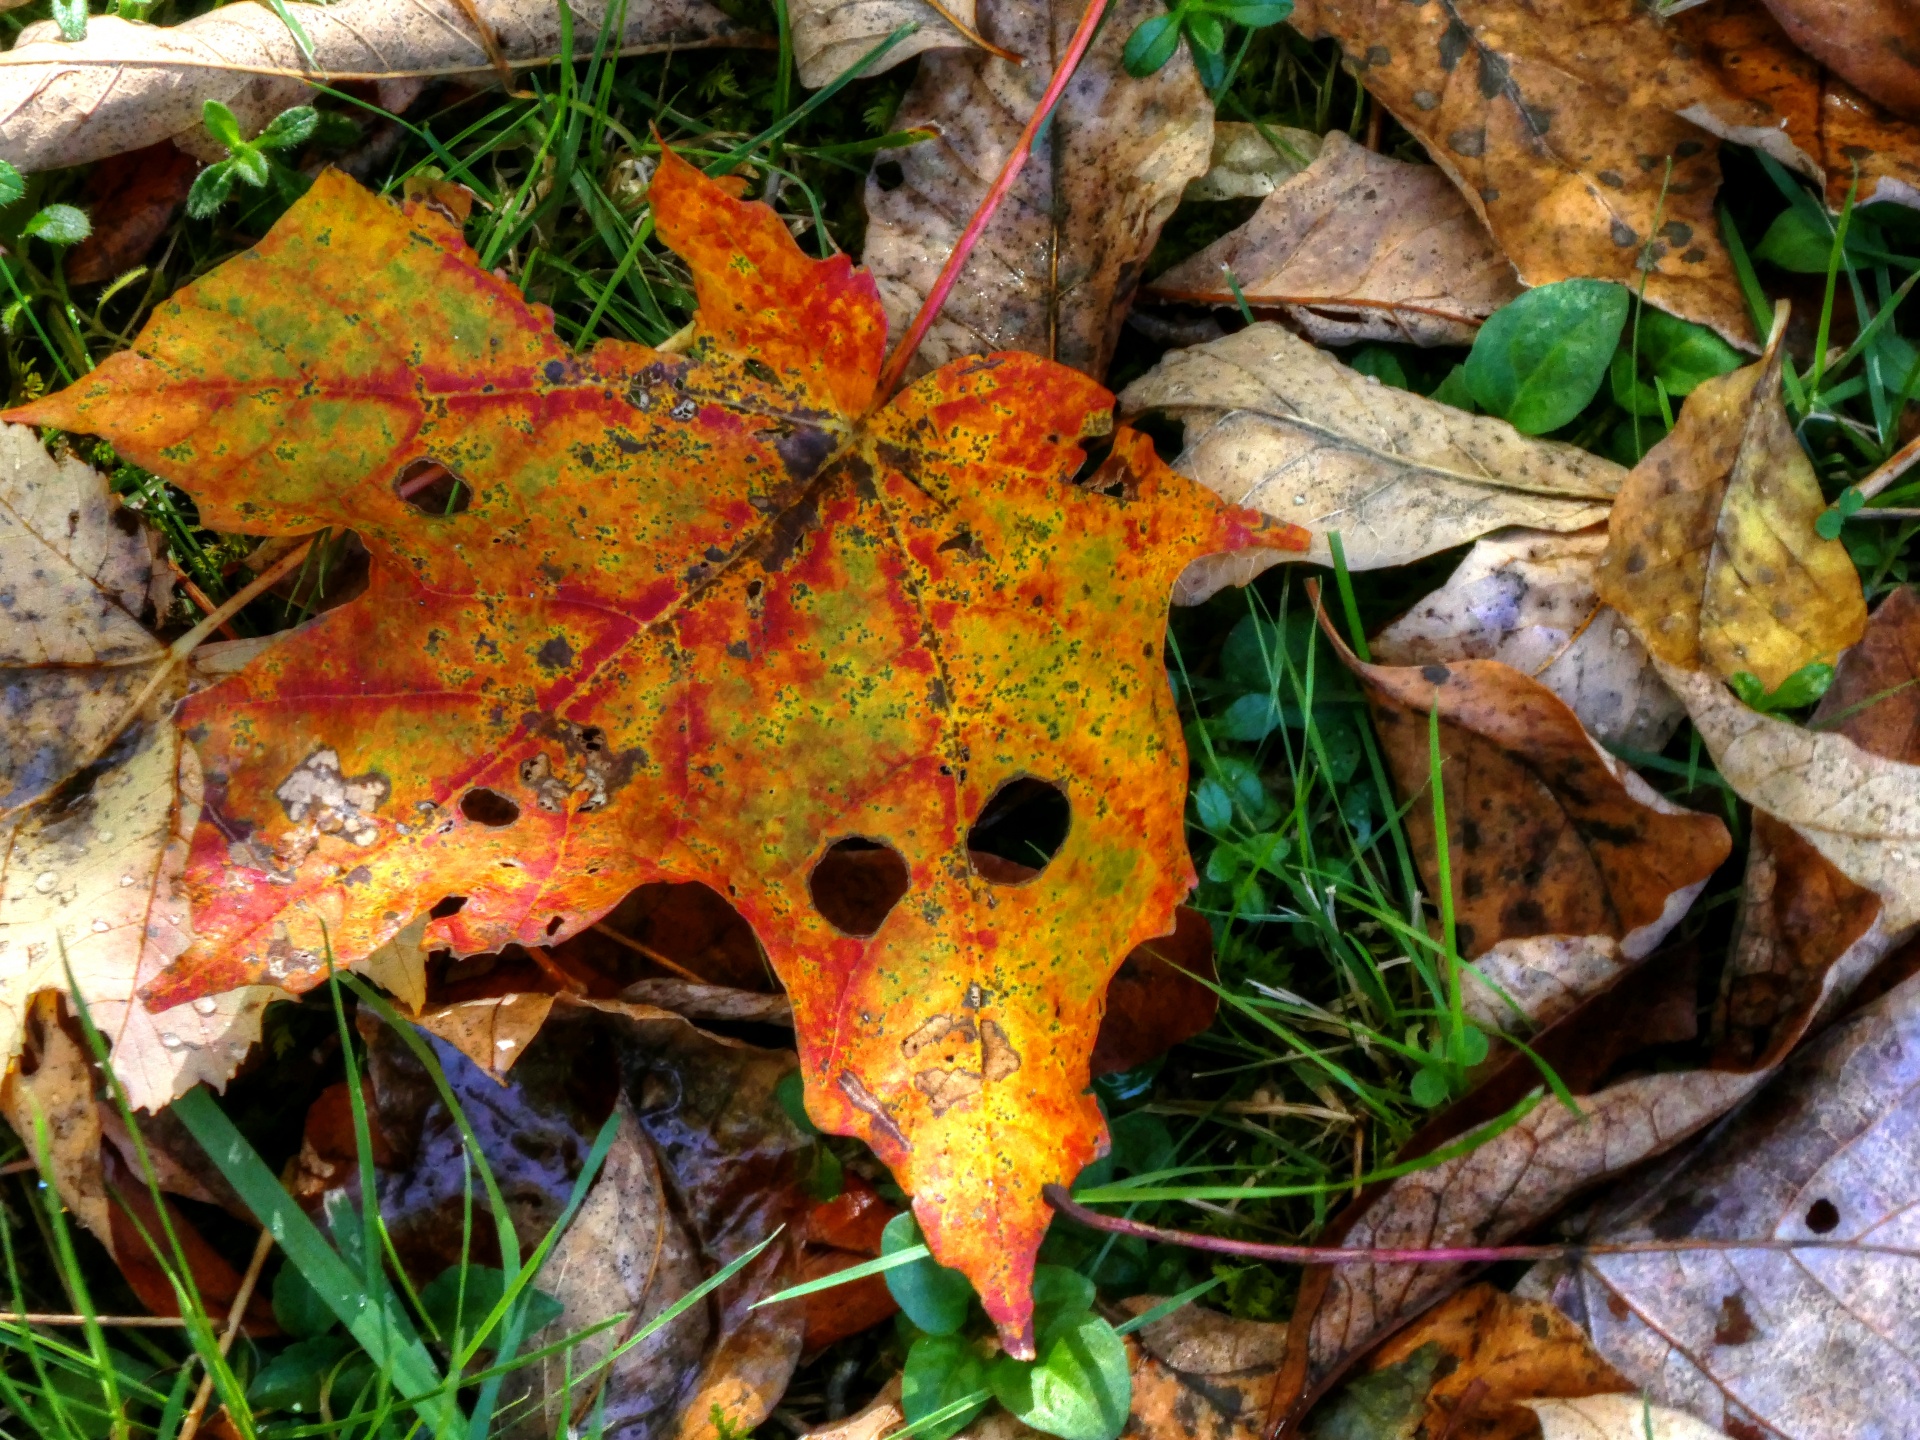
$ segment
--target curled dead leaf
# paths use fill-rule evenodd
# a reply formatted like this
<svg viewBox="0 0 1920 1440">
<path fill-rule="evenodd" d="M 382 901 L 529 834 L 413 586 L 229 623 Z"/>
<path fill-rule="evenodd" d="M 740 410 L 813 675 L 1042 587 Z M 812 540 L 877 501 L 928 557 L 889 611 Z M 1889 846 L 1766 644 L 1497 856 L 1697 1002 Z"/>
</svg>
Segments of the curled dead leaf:
<svg viewBox="0 0 1920 1440">
<path fill-rule="evenodd" d="M 1512 268 L 1453 184 L 1436 168 L 1379 156 L 1337 131 L 1327 134 L 1313 163 L 1272 190 L 1252 219 L 1152 281 L 1149 295 L 1180 302 L 1283 310 L 1311 339 L 1329 346 L 1373 340 L 1444 346 L 1470 344 L 1482 320 L 1520 293 Z"/>
<path fill-rule="evenodd" d="M 801 84 L 813 90 L 825 85 L 852 66 L 902 25 L 917 27 L 861 72 L 864 76 L 880 73 L 931 49 L 964 48 L 974 44 L 974 0 L 816 0 L 799 0 L 790 10 L 794 59 Z"/>
<path fill-rule="evenodd" d="M 1610 517 L 1608 546 L 1595 571 L 1599 597 L 1625 615 L 1653 655 L 1669 666 L 1712 670 L 1723 677 L 1747 671 L 1770 690 L 1810 662 L 1829 661 L 1862 635 L 1867 615 L 1858 573 L 1843 544 L 1819 537 L 1814 524 L 1827 505 L 1817 476 L 1796 435 L 1781 396 L 1783 306 L 1762 362 L 1701 383 L 1687 399 L 1677 425 L 1629 474 Z"/>
<path fill-rule="evenodd" d="M 1382 663 L 1404 666 L 1474 659 L 1497 660 L 1537 680 L 1560 697 L 1601 744 L 1658 753 L 1685 714 L 1649 662 L 1646 650 L 1616 611 L 1602 604 L 1595 590 L 1594 566 L 1608 544 L 1605 532 L 1597 529 L 1567 534 L 1514 530 L 1480 539 L 1444 585 L 1369 640 L 1374 657 Z"/>
<path fill-rule="evenodd" d="M 1264 197 L 1312 164 L 1324 141 L 1319 133 L 1287 126 L 1265 125 L 1215 119 L 1212 148 L 1206 172 L 1188 183 L 1183 196 L 1188 202 Z"/>
<path fill-rule="evenodd" d="M 1314 538 L 1301 560 L 1329 565 L 1328 533 L 1339 532 L 1352 570 L 1398 566 L 1515 524 L 1550 531 L 1578 531 L 1603 519 L 1626 473 L 1620 466 L 1573 446 L 1523 436 L 1504 421 L 1465 413 L 1360 374 L 1274 323 L 1258 323 L 1216 341 L 1168 354 L 1119 396 L 1122 414 L 1164 411 L 1186 423 L 1185 447 L 1175 467 L 1230 500 L 1307 528 Z M 1208 557 L 1188 569 L 1175 596 L 1178 603 L 1197 603 L 1227 584 L 1242 584 L 1289 555 L 1252 553 Z"/>
<path fill-rule="evenodd" d="M 1159 9 L 1155 0 L 1118 0 L 1083 59 L 1014 188 L 993 218 L 907 372 L 915 377 L 963 355 L 1018 348 L 1050 357 L 1092 375 L 1103 375 L 1146 260 L 1188 181 L 1204 171 L 1211 145 L 1212 112 L 1185 48 L 1147 80 L 1132 79 L 1123 72 L 1120 54 L 1129 30 Z M 863 261 L 879 284 L 890 340 L 897 340 L 930 291 L 937 274 L 1030 116 L 1080 17 L 1082 6 L 1067 0 L 1041 5 L 981 0 L 977 13 L 981 35 L 1030 62 L 1025 66 L 982 53 L 929 53 L 895 115 L 895 129 L 930 126 L 938 137 L 905 150 L 880 152 L 866 188 L 867 229 Z"/>
</svg>

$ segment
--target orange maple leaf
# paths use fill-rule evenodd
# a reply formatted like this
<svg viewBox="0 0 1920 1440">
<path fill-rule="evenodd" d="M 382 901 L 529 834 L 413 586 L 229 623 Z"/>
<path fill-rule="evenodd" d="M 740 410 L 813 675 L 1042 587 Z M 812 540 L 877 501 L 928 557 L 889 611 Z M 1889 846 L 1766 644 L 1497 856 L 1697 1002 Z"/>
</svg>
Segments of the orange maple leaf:
<svg viewBox="0 0 1920 1440">
<path fill-rule="evenodd" d="M 690 265 L 700 308 L 690 345 L 677 355 L 610 340 L 576 356 L 512 283 L 479 269 L 456 221 L 424 202 L 395 208 L 337 173 L 324 174 L 259 245 L 169 299 L 128 352 L 11 418 L 105 435 L 129 459 L 190 490 L 211 527 L 261 535 L 352 527 L 374 557 L 368 592 L 285 636 L 233 678 L 186 701 L 180 717 L 206 768 L 207 800 L 186 876 L 197 939 L 152 996 L 158 1006 L 260 980 L 300 991 L 368 953 L 445 896 L 465 897 L 427 936 L 463 954 L 564 939 L 652 879 L 702 881 L 732 899 L 760 936 L 793 1001 L 809 1112 L 825 1129 L 866 1139 L 910 1192 L 935 1256 L 969 1275 L 1012 1354 L 1031 1355 L 1030 1273 L 1048 1218 L 1042 1184 L 1068 1181 L 1106 1145 L 1087 1065 L 1109 975 L 1137 943 L 1168 931 L 1193 878 L 1182 832 L 1187 760 L 1161 656 L 1168 592 L 1191 558 L 1253 544 L 1304 548 L 1305 534 L 1231 507 L 1161 465 L 1143 436 L 1122 431 L 1105 466 L 1079 486 L 1080 438 L 1109 424 L 1111 395 L 1069 368 L 1020 352 L 957 361 L 877 406 L 885 326 L 873 282 L 843 258 L 809 260 L 768 207 L 742 202 L 667 153 L 651 191 L 659 233 Z M 1071 808 L 1067 838 L 1037 877 L 1007 884 L 969 863 L 968 830 L 998 790 L 1024 778 L 1057 787 Z M 900 895 L 882 920 L 823 914 L 809 883 L 822 860 L 847 840 L 896 855 Z M 445 467 L 464 487 L 426 513 L 413 490 L 423 462 Z"/>
</svg>

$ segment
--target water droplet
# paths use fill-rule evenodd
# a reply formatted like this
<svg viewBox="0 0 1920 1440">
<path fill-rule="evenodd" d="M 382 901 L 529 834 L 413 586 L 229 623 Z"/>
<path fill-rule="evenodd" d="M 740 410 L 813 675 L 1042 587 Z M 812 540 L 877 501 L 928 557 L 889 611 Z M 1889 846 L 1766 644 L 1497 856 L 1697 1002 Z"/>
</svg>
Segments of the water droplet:
<svg viewBox="0 0 1920 1440">
<path fill-rule="evenodd" d="M 91 929 L 93 933 L 105 933 L 111 928 L 110 923 L 103 919 L 96 919 L 91 922 Z"/>
<path fill-rule="evenodd" d="M 496 1048 L 502 1051 L 510 1050 L 514 1048 L 517 1043 L 513 1038 L 502 1038 L 496 1041 Z"/>
<path fill-rule="evenodd" d="M 194 1011 L 203 1016 L 209 1016 L 215 1013 L 218 1007 L 217 1001 L 211 996 L 202 996 L 191 1002 Z"/>
<path fill-rule="evenodd" d="M 136 882 L 134 875 L 130 873 L 121 876 L 119 884 L 122 888 L 127 888 L 133 886 Z"/>
<path fill-rule="evenodd" d="M 1303 494 L 1296 494 L 1293 498 L 1294 505 L 1305 505 L 1307 497 Z"/>
<path fill-rule="evenodd" d="M 176 1034 L 169 1032 L 162 1032 L 159 1038 L 163 1047 L 169 1050 L 178 1050 L 184 1047 L 185 1042 Z"/>
<path fill-rule="evenodd" d="M 41 894 L 51 893 L 59 883 L 59 876 L 57 872 L 48 871 L 40 874 L 34 882 L 34 888 Z"/>
</svg>

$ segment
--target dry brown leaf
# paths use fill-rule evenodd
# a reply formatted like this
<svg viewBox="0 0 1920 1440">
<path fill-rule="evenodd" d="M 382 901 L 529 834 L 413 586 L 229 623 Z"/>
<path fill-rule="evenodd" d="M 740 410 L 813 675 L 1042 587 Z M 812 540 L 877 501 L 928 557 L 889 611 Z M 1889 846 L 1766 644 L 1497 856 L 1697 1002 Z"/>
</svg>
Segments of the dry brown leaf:
<svg viewBox="0 0 1920 1440">
<path fill-rule="evenodd" d="M 1371 340 L 1431 345 L 1470 345 L 1483 319 L 1521 293 L 1512 268 L 1455 186 L 1436 168 L 1379 156 L 1337 131 L 1328 134 L 1314 163 L 1272 191 L 1249 221 L 1152 281 L 1149 294 L 1169 301 L 1282 310 L 1312 339 L 1325 346 Z"/>
<path fill-rule="evenodd" d="M 29 1050 L 32 1062 L 0 1078 L 0 1112 L 55 1187 L 61 1199 L 95 1237 L 111 1249 L 112 1239 L 108 1196 L 101 1163 L 102 1127 L 94 1092 L 95 1080 L 87 1050 L 60 1022 L 57 1000 L 51 995 L 37 996 L 30 1019 Z M 47 1149 L 41 1153 L 37 1122 L 47 1128 Z"/>
<path fill-rule="evenodd" d="M 1797 170 L 1824 181 L 1828 204 L 1837 211 L 1858 179 L 1857 203 L 1879 200 L 1920 207 L 1920 128 L 1873 102 L 1794 45 L 1759 0 L 1712 0 L 1673 18 L 1673 28 L 1717 86 L 1686 110 L 1687 117 L 1726 139 L 1763 148 Z M 1756 128 L 1751 112 L 1757 109 L 1765 120 Z M 1832 7 L 1822 3 L 1818 13 L 1830 13 Z"/>
<path fill-rule="evenodd" d="M 1727 120 L 1757 131 L 1771 118 L 1757 105 L 1741 104 L 1688 62 L 1680 38 L 1637 0 L 1586 0 L 1556 7 L 1550 20 L 1519 0 L 1465 0 L 1435 7 L 1398 0 L 1298 0 L 1292 22 L 1305 36 L 1336 38 L 1365 84 L 1456 181 L 1528 286 L 1583 276 L 1641 285 L 1643 256 L 1653 261 L 1644 278 L 1646 300 L 1740 343 L 1750 343 L 1750 322 L 1719 232 L 1713 205 L 1719 182 L 1716 140 L 1677 114 L 1708 93 Z"/>
<path fill-rule="evenodd" d="M 1609 936 L 1629 960 L 1645 957 L 1681 917 L 1732 846 L 1721 820 L 1674 806 L 1600 748 L 1556 695 L 1517 671 L 1491 660 L 1407 667 L 1362 664 L 1336 639 L 1336 649 L 1361 684 L 1405 815 L 1408 836 L 1429 891 L 1438 885 L 1438 840 L 1430 788 L 1430 716 L 1437 713 L 1457 939 L 1462 956 L 1480 957 L 1501 941 L 1536 936 Z"/>
<path fill-rule="evenodd" d="M 1574 1398 L 1630 1389 L 1630 1385 L 1599 1356 L 1582 1330 L 1547 1302 L 1515 1298 L 1483 1282 L 1451 1296 L 1386 1342 L 1367 1362 L 1371 1372 L 1402 1363 L 1426 1345 L 1438 1345 L 1441 1359 L 1426 1398 L 1423 1435 L 1451 1440 L 1528 1440 L 1539 1433 L 1538 1420 L 1520 1407 L 1531 1400 Z"/>
<path fill-rule="evenodd" d="M 1725 1440 L 1724 1435 L 1688 1413 L 1652 1404 L 1638 1396 L 1600 1395 L 1580 1399 L 1521 1401 L 1537 1418 L 1541 1440 Z"/>
<path fill-rule="evenodd" d="M 334 84 L 344 76 L 423 70 L 444 73 L 492 74 L 493 59 L 461 0 L 340 0 L 336 4 L 302 6 L 297 14 L 314 50 L 310 68 L 286 24 L 267 5 L 233 5 L 164 28 L 99 14 L 90 20 L 85 40 L 64 42 L 48 22 L 28 29 L 0 62 L 0 156 L 25 173 L 76 165 L 177 137 L 191 153 L 202 145 L 202 105 L 216 99 L 230 106 L 249 135 L 282 110 L 310 99 L 311 89 L 299 78 L 249 74 L 247 68 L 323 74 Z M 630 0 L 621 44 L 631 49 L 668 49 L 739 41 L 747 32 L 704 0 Z M 469 0 L 509 60 L 554 55 L 560 48 L 559 11 L 546 0 Z M 594 36 L 607 9 L 607 0 L 572 0 L 574 34 Z"/>
<path fill-rule="evenodd" d="M 1312 164 L 1322 148 L 1323 137 L 1315 132 L 1286 126 L 1215 120 L 1212 149 L 1206 172 L 1188 183 L 1182 197 L 1189 202 L 1265 197 Z"/>
<path fill-rule="evenodd" d="M 1622 954 L 1618 940 L 1606 935 L 1569 936 L 1541 935 L 1501 940 L 1463 969 L 1463 1009 L 1468 1018 L 1491 1033 L 1524 1034 L 1554 1023 L 1576 1009 L 1585 1000 L 1605 990 L 1637 961 Z"/>
<path fill-rule="evenodd" d="M 1920 119 L 1920 11 L 1900 0 L 1783 0 L 1766 0 L 1767 6 L 1793 44 L 1815 57 L 1829 70 L 1879 104 L 1910 119 Z"/>
<path fill-rule="evenodd" d="M 1123 415 L 1162 410 L 1186 422 L 1185 448 L 1175 467 L 1231 500 L 1310 529 L 1313 548 L 1298 557 L 1269 551 L 1203 558 L 1181 577 L 1175 600 L 1191 604 L 1289 558 L 1330 565 L 1328 532 L 1340 533 L 1349 568 L 1363 570 L 1401 565 L 1509 526 L 1572 532 L 1601 521 L 1627 472 L 1611 462 L 1566 444 L 1523 436 L 1501 419 L 1471 415 L 1359 374 L 1277 324 L 1260 323 L 1206 344 L 1170 353 L 1120 394 Z"/>
<path fill-rule="evenodd" d="M 1867 614 L 1858 574 L 1843 544 L 1819 537 L 1814 524 L 1827 506 L 1819 481 L 1794 432 L 1781 397 L 1783 309 L 1762 362 L 1701 383 L 1687 399 L 1677 426 L 1630 472 L 1609 521 L 1609 544 L 1595 571 L 1600 597 L 1625 615 L 1655 657 L 1672 666 L 1754 675 L 1770 690 L 1808 663 L 1829 661 L 1863 634 Z"/>
<path fill-rule="evenodd" d="M 1608 543 L 1605 531 L 1597 529 L 1564 535 L 1516 529 L 1479 540 L 1445 584 L 1371 639 L 1374 659 L 1392 665 L 1444 664 L 1466 659 L 1495 659 L 1533 678 L 1559 696 L 1601 744 L 1658 753 L 1685 714 L 1652 667 L 1645 649 L 1616 612 L 1601 604 L 1594 587 L 1594 566 Z"/>
<path fill-rule="evenodd" d="M 1212 110 L 1184 48 L 1149 79 L 1129 78 L 1119 62 L 1127 33 L 1159 9 L 1157 0 L 1121 0 L 1108 13 L 1015 186 L 990 223 L 908 372 L 913 377 L 963 355 L 1013 348 L 1045 355 L 1096 376 L 1103 375 L 1145 262 L 1187 182 L 1204 171 L 1212 142 Z M 931 125 L 939 137 L 904 150 L 880 152 L 867 184 L 864 264 L 872 271 L 885 306 L 891 342 L 909 323 L 1031 114 L 1082 12 L 1071 0 L 1041 5 L 983 0 L 976 14 L 984 38 L 1029 60 L 1026 67 L 982 53 L 928 53 L 892 122 L 896 130 Z"/>
<path fill-rule="evenodd" d="M 880 73 L 928 50 L 972 46 L 975 0 L 843 0 L 802 0 L 790 8 L 793 54 L 800 82 L 814 90 L 836 78 L 902 25 L 913 24 L 918 27 L 860 73 L 867 76 Z"/>
<path fill-rule="evenodd" d="M 1552 1287 L 1558 1304 L 1585 1323 L 1606 1358 L 1661 1403 L 1683 1408 L 1741 1436 L 1780 1436 L 1792 1440 L 1911 1435 L 1920 1424 L 1920 1259 L 1839 1251 L 1741 1252 L 1590 1257 L 1570 1276 L 1530 1275 L 1527 1289 Z M 1634 1186 L 1592 1230 L 1592 1240 L 1769 1238 L 1848 1240 L 1914 1247 L 1920 1193 L 1920 978 L 1909 979 L 1796 1054 L 1762 1095 L 1660 1186 Z"/>
</svg>

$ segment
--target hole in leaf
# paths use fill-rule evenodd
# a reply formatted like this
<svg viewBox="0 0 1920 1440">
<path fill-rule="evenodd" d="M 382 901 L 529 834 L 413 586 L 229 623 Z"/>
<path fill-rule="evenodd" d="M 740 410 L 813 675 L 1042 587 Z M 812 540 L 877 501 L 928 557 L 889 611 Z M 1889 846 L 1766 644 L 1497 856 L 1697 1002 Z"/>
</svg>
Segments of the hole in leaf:
<svg viewBox="0 0 1920 1440">
<path fill-rule="evenodd" d="M 887 160 L 876 165 L 873 172 L 876 183 L 883 192 L 890 192 L 899 188 L 904 182 L 904 172 L 901 165 L 895 161 Z"/>
<path fill-rule="evenodd" d="M 460 808 L 463 815 L 474 822 L 492 827 L 502 827 L 513 824 L 520 816 L 520 807 L 512 799 L 496 791 L 483 787 L 475 787 L 464 794 L 460 802 Z"/>
<path fill-rule="evenodd" d="M 395 493 L 416 511 L 433 516 L 448 516 L 466 511 L 471 503 L 472 489 L 462 478 L 438 461 L 422 458 L 407 464 L 395 481 Z"/>
<path fill-rule="evenodd" d="M 445 896 L 429 909 L 429 917 L 435 919 L 448 917 L 459 912 L 467 902 L 467 897 L 460 895 Z"/>
<path fill-rule="evenodd" d="M 1055 783 L 1023 775 L 1004 784 L 993 794 L 967 834 L 967 843 L 975 871 L 991 883 L 1013 884 L 1032 878 L 1048 864 L 1064 842 L 1070 829 L 1071 809 L 1065 792 Z"/>
<path fill-rule="evenodd" d="M 808 880 L 810 896 L 819 912 L 842 933 L 861 937 L 873 935 L 909 887 L 910 875 L 906 860 L 890 846 L 861 837 L 849 837 L 835 842 L 812 870 Z"/>
<path fill-rule="evenodd" d="M 562 916 L 556 915 L 551 917 L 545 929 L 546 936 L 552 937 L 562 926 L 564 921 Z"/>
<path fill-rule="evenodd" d="M 1840 1222 L 1840 1216 L 1836 1206 L 1829 1199 L 1821 1198 L 1816 1200 L 1808 1209 L 1805 1220 L 1808 1229 L 1817 1234 L 1827 1234 L 1837 1228 Z"/>
</svg>

